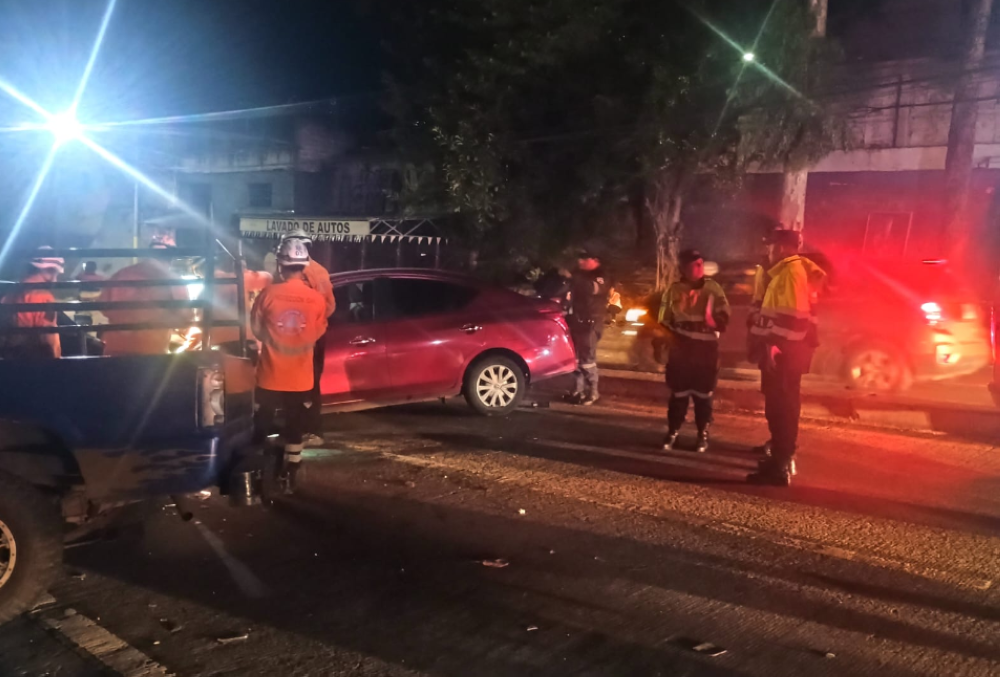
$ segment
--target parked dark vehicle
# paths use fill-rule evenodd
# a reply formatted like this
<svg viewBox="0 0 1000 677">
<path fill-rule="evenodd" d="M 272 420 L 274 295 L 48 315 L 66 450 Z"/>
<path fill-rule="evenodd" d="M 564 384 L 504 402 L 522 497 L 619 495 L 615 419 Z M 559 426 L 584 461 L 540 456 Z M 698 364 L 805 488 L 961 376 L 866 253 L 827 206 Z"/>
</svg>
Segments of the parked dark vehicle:
<svg viewBox="0 0 1000 677">
<path fill-rule="evenodd" d="M 337 309 L 327 332 L 326 361 L 321 383 L 325 407 L 336 410 L 354 410 L 463 395 L 475 412 L 485 415 L 505 415 L 517 408 L 530 384 L 574 371 L 575 357 L 566 322 L 558 305 L 485 284 L 469 276 L 422 269 L 388 269 L 332 274 Z"/>
<path fill-rule="evenodd" d="M 820 345 L 813 360 L 812 373 L 839 380 L 850 387 L 871 391 L 897 391 L 907 389 L 913 382 L 945 379 L 974 373 L 987 365 L 991 355 L 987 327 L 978 298 L 946 262 L 889 262 L 847 257 L 832 263 L 823 256 L 807 254 L 829 271 L 831 284 L 819 295 L 817 307 Z M 750 311 L 754 266 L 748 262 L 722 265 L 715 277 L 723 286 L 731 302 L 733 315 L 727 332 L 722 335 L 720 349 L 724 366 L 753 366 L 744 363 L 746 350 L 746 319 Z M 650 301 L 647 314 L 608 330 L 599 360 L 630 368 L 655 371 L 664 361 L 652 343 L 656 315 Z"/>
<path fill-rule="evenodd" d="M 57 327 L 16 328 L 11 321 L 0 323 L 2 335 L 60 332 L 64 345 L 77 347 L 72 358 L 16 357 L 9 350 L 0 362 L 0 530 L 0 622 L 7 621 L 29 608 L 60 574 L 64 537 L 72 537 L 72 527 L 86 529 L 124 506 L 155 497 L 174 496 L 183 511 L 184 495 L 213 487 L 229 492 L 234 478 L 243 481 L 264 467 L 264 460 L 249 453 L 252 429 L 254 370 L 249 359 L 209 350 L 174 354 L 101 357 L 87 348 L 95 340 L 84 327 L 64 323 Z M 53 303 L 0 305 L 6 316 L 20 311 L 64 312 L 102 310 L 116 307 L 113 301 L 58 301 Z M 120 308 L 200 308 L 199 301 L 118 302 Z M 205 256 L 207 249 L 143 251 L 142 256 L 176 257 Z M 136 282 L 88 282 L 89 287 L 171 285 L 185 282 L 143 280 Z M 133 250 L 87 250 L 87 257 L 132 258 L 138 253 Z M 119 329 L 169 329 L 163 321 L 104 326 Z M 243 325 L 242 321 L 213 323 L 209 309 L 203 309 L 202 318 L 191 323 L 202 327 Z M 81 282 L 41 282 L 33 286 L 56 290 L 78 290 Z M 51 251 L 52 256 L 79 256 L 80 251 Z M 210 273 L 205 283 L 210 287 L 215 281 Z M 5 285 L 4 292 L 25 285 Z"/>
</svg>

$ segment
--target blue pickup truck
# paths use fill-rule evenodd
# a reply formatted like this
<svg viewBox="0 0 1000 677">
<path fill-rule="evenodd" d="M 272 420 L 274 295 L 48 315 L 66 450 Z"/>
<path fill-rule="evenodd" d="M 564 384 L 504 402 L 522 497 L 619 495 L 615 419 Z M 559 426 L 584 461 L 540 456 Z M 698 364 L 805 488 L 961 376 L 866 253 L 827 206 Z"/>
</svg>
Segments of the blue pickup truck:
<svg viewBox="0 0 1000 677">
<path fill-rule="evenodd" d="M 240 307 L 237 320 L 214 322 L 211 305 L 202 300 L 127 302 L 128 308 L 190 308 L 191 326 L 200 326 L 206 338 L 199 350 L 173 354 L 110 356 L 89 353 L 57 359 L 6 353 L 0 360 L 0 624 L 28 609 L 61 573 L 62 551 L 66 535 L 126 505 L 172 495 L 182 502 L 185 495 L 213 487 L 249 503 L 262 482 L 263 454 L 252 446 L 254 368 L 242 349 L 231 355 L 210 348 L 212 326 L 238 326 L 245 340 L 245 308 L 239 257 L 234 278 L 215 280 L 213 247 L 207 250 L 147 250 L 140 255 L 174 259 L 200 255 L 207 261 L 204 298 L 212 298 L 212 284 L 236 284 Z M 81 288 L 97 289 L 111 285 L 162 286 L 186 284 L 179 279 L 167 281 L 35 283 L 71 300 L 32 305 L 31 310 L 91 312 L 114 308 L 113 301 L 75 301 Z M 97 328 L 69 325 L 27 330 L 0 318 L 0 333 L 58 332 L 66 345 L 99 345 Z M 133 250 L 87 250 L 86 258 L 133 258 L 139 253 Z M 165 321 L 101 326 L 101 330 L 167 329 Z M 16 304 L 0 304 L 0 315 L 29 310 Z M 80 257 L 82 252 L 64 249 L 51 255 Z M 8 293 L 23 285 L 8 285 L 0 293 Z"/>
</svg>

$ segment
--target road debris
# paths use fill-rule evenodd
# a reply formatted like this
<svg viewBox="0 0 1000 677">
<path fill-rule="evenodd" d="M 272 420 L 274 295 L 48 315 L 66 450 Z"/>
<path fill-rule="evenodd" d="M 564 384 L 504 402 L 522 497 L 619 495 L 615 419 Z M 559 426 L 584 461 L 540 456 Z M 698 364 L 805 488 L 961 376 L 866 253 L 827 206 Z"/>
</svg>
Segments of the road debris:
<svg viewBox="0 0 1000 677">
<path fill-rule="evenodd" d="M 712 657 L 718 656 L 726 653 L 728 650 L 711 642 L 687 637 L 677 637 L 672 640 L 673 643 L 686 649 L 700 654 Z"/>
<path fill-rule="evenodd" d="M 526 510 L 522 508 L 518 510 L 519 515 L 526 515 Z"/>
<path fill-rule="evenodd" d="M 183 629 L 183 625 L 180 624 L 167 618 L 160 618 L 159 621 L 160 625 L 166 630 L 172 634 L 178 632 Z"/>
<path fill-rule="evenodd" d="M 490 560 L 484 560 L 480 563 L 484 566 L 492 568 L 506 568 L 510 564 L 507 560 L 500 558 Z"/>
<path fill-rule="evenodd" d="M 247 640 L 249 636 L 248 632 L 240 634 L 234 634 L 218 637 L 216 639 L 217 642 L 221 644 L 230 644 L 239 642 Z"/>
<path fill-rule="evenodd" d="M 532 625 L 527 628 L 526 631 L 529 632 L 537 631 L 539 629 L 538 626 L 536 626 Z"/>
</svg>

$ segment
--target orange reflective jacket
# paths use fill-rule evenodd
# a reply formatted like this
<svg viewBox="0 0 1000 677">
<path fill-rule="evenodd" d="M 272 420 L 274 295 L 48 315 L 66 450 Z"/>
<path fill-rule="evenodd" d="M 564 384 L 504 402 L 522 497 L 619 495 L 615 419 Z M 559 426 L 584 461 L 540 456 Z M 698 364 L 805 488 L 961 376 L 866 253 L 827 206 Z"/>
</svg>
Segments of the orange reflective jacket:
<svg viewBox="0 0 1000 677">
<path fill-rule="evenodd" d="M 148 354 L 166 354 L 169 348 L 171 329 L 154 329 L 138 331 L 117 331 L 105 332 L 102 337 L 105 343 L 105 355 Z M 101 301 L 146 301 L 189 300 L 187 289 L 184 285 L 155 287 L 105 287 L 101 295 Z M 137 310 L 120 310 L 110 309 L 103 311 L 111 324 L 127 324 L 147 322 L 176 322 L 176 328 L 183 329 L 192 319 L 191 310 L 149 308 Z M 164 262 L 152 259 L 144 259 L 133 265 L 120 270 L 111 277 L 111 281 L 157 280 L 176 279 Z"/>
<path fill-rule="evenodd" d="M 264 289 L 272 283 L 272 277 L 269 273 L 249 270 L 244 270 L 244 290 L 246 301 L 246 334 L 249 339 L 254 338 L 250 324 L 250 313 L 256 299 Z M 215 285 L 214 321 L 232 321 L 238 319 L 237 289 L 236 285 L 227 283 Z M 239 327 L 218 327 L 213 330 L 212 341 L 215 345 L 239 340 Z M 216 279 L 235 280 L 235 272 L 216 272 Z"/>
<path fill-rule="evenodd" d="M 321 294 L 324 300 L 326 308 L 326 317 L 328 318 L 334 314 L 336 306 L 332 284 L 330 280 L 330 273 L 320 264 L 314 260 L 310 260 L 304 271 L 307 285 Z"/>
<path fill-rule="evenodd" d="M 254 334 L 262 345 L 257 370 L 257 386 L 269 390 L 288 392 L 303 392 L 311 390 L 314 384 L 313 363 L 314 344 L 325 334 L 327 326 L 326 305 L 322 296 L 299 278 L 268 286 L 255 301 L 251 314 L 251 322 Z"/>
<path fill-rule="evenodd" d="M 36 312 L 18 312 L 14 317 L 14 327 L 53 327 L 57 326 L 55 311 L 40 311 Z M 39 345 L 46 346 L 54 358 L 61 358 L 61 346 L 59 334 L 52 334 L 16 337 L 11 341 L 11 345 Z M 2 302 L 6 304 L 29 303 L 54 303 L 55 299 L 50 291 L 42 289 L 30 289 L 11 294 L 3 298 Z M 31 274 L 22 281 L 28 283 L 37 283 L 46 281 L 41 274 Z"/>
</svg>

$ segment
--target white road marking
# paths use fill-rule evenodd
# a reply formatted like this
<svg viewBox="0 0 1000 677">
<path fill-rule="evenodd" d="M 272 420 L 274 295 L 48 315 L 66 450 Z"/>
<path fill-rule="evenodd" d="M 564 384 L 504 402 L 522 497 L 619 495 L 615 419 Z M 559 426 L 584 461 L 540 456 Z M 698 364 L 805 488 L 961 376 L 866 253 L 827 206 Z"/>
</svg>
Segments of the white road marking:
<svg viewBox="0 0 1000 677">
<path fill-rule="evenodd" d="M 229 553 L 220 539 L 200 521 L 195 519 L 194 523 L 198 531 L 222 562 L 241 591 L 250 598 L 261 598 L 268 594 L 267 588 L 259 578 L 243 563 Z"/>
<path fill-rule="evenodd" d="M 57 601 L 49 597 L 43 601 L 40 609 L 36 608 L 34 615 L 43 626 L 61 634 L 82 650 L 95 658 L 103 664 L 123 677 L 172 677 L 174 673 L 170 672 L 163 666 L 93 621 L 71 609 L 50 608 Z"/>
</svg>

